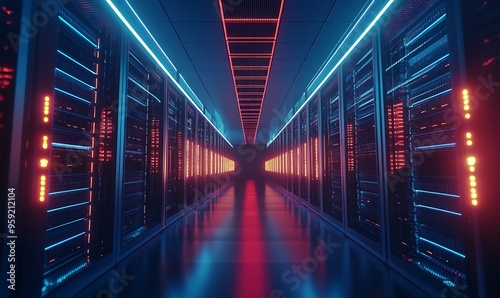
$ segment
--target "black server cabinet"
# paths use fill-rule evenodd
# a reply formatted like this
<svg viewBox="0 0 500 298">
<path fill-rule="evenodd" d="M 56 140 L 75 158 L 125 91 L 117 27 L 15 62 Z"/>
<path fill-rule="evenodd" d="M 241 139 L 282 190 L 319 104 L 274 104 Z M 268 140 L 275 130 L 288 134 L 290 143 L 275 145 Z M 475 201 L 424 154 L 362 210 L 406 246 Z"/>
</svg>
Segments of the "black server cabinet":
<svg viewBox="0 0 500 298">
<path fill-rule="evenodd" d="M 185 170 L 186 186 L 186 201 L 187 207 L 195 203 L 195 198 L 196 194 L 195 189 L 196 188 L 195 167 L 196 159 L 195 161 L 196 152 L 196 148 L 195 144 L 196 138 L 196 110 L 189 102 L 186 106 L 186 142 L 185 146 L 186 158 Z"/>
<path fill-rule="evenodd" d="M 206 148 L 205 141 L 205 131 L 206 123 L 205 119 L 201 113 L 198 113 L 197 126 L 197 142 L 196 146 L 197 164 L 196 176 L 197 182 L 196 180 L 197 189 L 196 193 L 198 197 L 198 199 L 202 199 L 205 195 L 205 182 L 206 177 L 205 173 L 206 169 L 206 163 L 205 158 L 206 160 L 205 149 Z"/>
<path fill-rule="evenodd" d="M 309 156 L 310 160 L 309 174 L 310 186 L 309 198 L 311 206 L 320 209 L 320 194 L 319 190 L 320 184 L 319 164 L 320 160 L 319 155 L 319 115 L 318 111 L 319 105 L 319 100 L 317 95 L 308 105 L 309 115 L 309 148 L 310 152 Z"/>
<path fill-rule="evenodd" d="M 211 148 L 210 144 L 211 134 L 211 125 L 207 120 L 205 128 L 205 147 L 204 151 L 205 151 L 204 155 L 205 165 L 205 171 L 204 175 L 205 175 L 206 186 L 204 189 L 206 193 L 204 194 L 207 195 L 210 193 L 210 187 L 211 177 L 210 179 L 211 171 Z"/>
<path fill-rule="evenodd" d="M 494 140 L 499 140 L 500 124 L 498 113 L 500 109 L 499 91 L 500 83 L 500 41 L 498 33 L 500 29 L 500 1 L 462 1 L 462 14 L 465 44 L 465 57 L 467 64 L 467 83 L 461 88 L 468 88 L 470 96 L 471 118 L 464 120 L 464 125 L 472 135 L 468 141 L 472 142 L 471 148 L 478 158 L 478 163 L 476 172 L 478 193 L 476 198 L 478 206 L 472 207 L 472 194 L 467 193 L 464 205 L 468 207 L 465 210 L 474 208 L 477 213 L 476 218 L 477 223 L 475 236 L 479 238 L 479 254 L 482 259 L 483 268 L 479 268 L 478 277 L 485 287 L 483 293 L 485 297 L 493 297 L 498 295 L 498 277 L 500 273 L 500 260 L 497 255 L 500 248 L 500 239 L 497 234 L 500 227 L 500 218 L 498 214 L 498 170 L 500 166 L 500 158 L 498 158 L 498 146 Z M 468 174 L 461 182 L 468 193 L 474 184 Z M 468 238 L 468 242 L 475 240 Z M 477 260 L 481 263 L 480 257 Z"/>
<path fill-rule="evenodd" d="M 285 134 L 281 133 L 279 137 L 278 147 L 279 155 L 278 153 L 279 163 L 279 171 L 278 175 L 279 179 L 279 185 L 280 187 L 284 187 L 284 176 L 285 178 L 284 172 L 285 168 L 284 151 L 284 146 Z"/>
<path fill-rule="evenodd" d="M 119 49 L 119 31 L 101 17 L 100 6 L 84 1 L 67 3 L 45 27 L 41 28 L 36 39 L 39 51 L 34 52 L 33 79 L 30 92 L 29 115 L 30 141 L 26 141 L 29 158 L 25 161 L 26 188 L 35 192 L 28 196 L 22 212 L 34 212 L 23 215 L 30 220 L 24 232 L 33 241 L 26 245 L 26 253 L 23 259 L 26 279 L 32 281 L 42 276 L 42 283 L 35 282 L 23 288 L 24 293 L 31 293 L 36 296 L 49 294 L 56 288 L 87 268 L 92 267 L 94 272 L 102 265 L 109 264 L 113 255 L 114 230 L 116 159 L 116 139 L 118 84 Z M 33 235 L 38 229 L 43 230 L 41 234 Z M 41 262 L 43 275 L 38 275 Z M 37 260 L 26 261 L 37 255 Z"/>
<path fill-rule="evenodd" d="M 309 200 L 309 168 L 310 166 L 308 158 L 310 154 L 308 147 L 308 118 L 307 107 L 304 107 L 300 113 L 300 117 L 298 117 L 300 126 L 300 160 L 301 173 L 300 182 L 300 198 L 308 203 Z"/>
<path fill-rule="evenodd" d="M 344 92 L 345 104 L 347 171 L 346 181 L 347 185 L 347 219 L 348 227 L 378 244 L 381 244 L 381 226 L 378 170 L 377 161 L 376 119 L 375 110 L 373 71 L 373 44 L 370 38 L 360 44 L 356 53 L 352 55 L 345 68 L 345 88 Z"/>
<path fill-rule="evenodd" d="M 288 124 L 286 128 L 287 140 L 286 142 L 288 155 L 288 162 L 289 162 L 288 166 L 289 170 L 287 174 L 287 190 L 291 193 L 293 193 L 293 182 L 295 169 L 294 169 L 296 161 L 294 155 L 293 157 L 294 149 L 293 142 L 292 125 Z"/>
<path fill-rule="evenodd" d="M 167 190 L 167 203 L 166 205 L 167 217 L 172 216 L 180 211 L 184 210 L 184 180 L 185 170 L 184 157 L 185 131 L 184 127 L 185 123 L 185 99 L 180 95 L 178 91 L 169 86 L 168 89 L 168 147 L 168 156 L 167 165 L 168 169 L 167 173 L 168 177 Z"/>
<path fill-rule="evenodd" d="M 301 167 L 301 160 L 300 147 L 299 130 L 299 126 L 298 117 L 294 118 L 291 123 L 292 127 L 293 139 L 293 148 L 294 152 L 293 157 L 295 164 L 293 179 L 293 192 L 296 197 L 300 197 L 300 189 Z"/>
<path fill-rule="evenodd" d="M 500 29 L 500 1 L 462 1 L 462 13 L 464 33 L 467 82 L 462 88 L 468 88 L 469 94 L 471 119 L 464 119 L 463 125 L 471 135 L 469 139 L 461 139 L 462 142 L 472 142 L 468 153 L 476 155 L 478 160 L 476 174 L 470 174 L 460 181 L 466 191 L 464 203 L 464 212 L 473 209 L 476 214 L 476 239 L 469 239 L 469 243 L 474 241 L 480 256 L 473 261 L 482 265 L 478 270 L 479 287 L 485 297 L 494 297 L 498 291 L 498 278 L 500 270 L 500 261 L 497 256 L 500 249 L 500 240 L 498 236 L 498 229 L 492 228 L 500 226 L 500 218 L 498 214 L 498 167 L 500 160 L 497 143 L 500 126 L 499 116 L 500 110 L 499 88 L 500 84 L 500 41 L 498 33 Z M 478 193 L 473 197 L 471 191 L 476 185 Z M 477 206 L 472 206 L 473 200 L 477 201 Z M 477 177 L 477 181 L 471 181 L 473 176 Z"/>
<path fill-rule="evenodd" d="M 342 168 L 341 151 L 340 100 L 338 75 L 334 74 L 333 78 L 329 81 L 328 85 L 324 88 L 322 95 L 322 128 L 323 146 L 322 150 L 323 156 L 323 211 L 338 221 L 343 223 L 343 210 L 342 187 L 343 179 L 341 173 Z"/>
<path fill-rule="evenodd" d="M 214 135 L 215 131 L 212 125 L 208 125 L 207 133 L 206 137 L 208 152 L 208 179 L 209 183 L 207 185 L 208 194 L 212 193 L 214 190 L 214 139 Z"/>
<path fill-rule="evenodd" d="M 461 286 L 466 284 L 465 265 L 466 256 L 463 239 L 463 221 L 457 164 L 457 131 L 458 127 L 453 119 L 455 111 L 455 102 L 452 91 L 451 59 L 447 24 L 448 18 L 444 1 L 432 1 L 412 0 L 396 15 L 383 32 L 385 86 L 386 90 L 385 106 L 387 115 L 387 122 L 386 126 L 388 183 L 390 254 L 395 258 L 413 266 L 417 271 L 422 271 L 449 286 Z"/>
<path fill-rule="evenodd" d="M 164 79 L 153 67 L 151 62 L 142 56 L 144 55 L 135 44 L 130 43 L 128 53 L 127 83 L 126 106 L 124 160 L 121 225 L 122 239 L 122 245 L 136 244 L 138 237 L 148 230 L 161 222 L 162 198 L 162 154 L 162 143 L 163 123 Z"/>
</svg>

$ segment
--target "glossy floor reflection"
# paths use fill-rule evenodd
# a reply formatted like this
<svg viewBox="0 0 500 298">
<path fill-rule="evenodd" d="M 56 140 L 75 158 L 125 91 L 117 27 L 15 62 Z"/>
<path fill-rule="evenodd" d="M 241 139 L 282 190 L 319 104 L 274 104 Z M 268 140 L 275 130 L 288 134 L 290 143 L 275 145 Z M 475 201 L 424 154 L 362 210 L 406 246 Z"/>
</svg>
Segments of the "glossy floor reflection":
<svg viewBox="0 0 500 298">
<path fill-rule="evenodd" d="M 119 267 L 105 275 L 81 293 L 80 297 L 230 297 L 256 298 L 265 297 L 427 297 L 424 293 L 396 273 L 389 269 L 380 261 L 293 200 L 283 197 L 269 185 L 251 180 L 239 182 L 201 208 L 172 225 L 159 236 L 144 246 L 124 261 Z M 121 284 L 109 282 L 118 275 L 126 275 Z"/>
</svg>

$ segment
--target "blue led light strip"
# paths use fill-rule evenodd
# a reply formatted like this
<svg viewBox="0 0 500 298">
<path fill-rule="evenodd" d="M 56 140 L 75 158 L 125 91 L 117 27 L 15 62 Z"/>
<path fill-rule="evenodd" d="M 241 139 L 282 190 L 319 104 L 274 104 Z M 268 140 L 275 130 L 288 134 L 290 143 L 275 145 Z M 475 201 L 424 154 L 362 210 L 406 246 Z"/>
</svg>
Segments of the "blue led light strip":
<svg viewBox="0 0 500 298">
<path fill-rule="evenodd" d="M 78 100 L 86 103 L 90 105 L 93 103 L 89 101 L 80 97 L 63 90 L 58 88 L 54 88 L 54 90 L 69 96 Z"/>
<path fill-rule="evenodd" d="M 141 102 L 137 99 L 129 95 L 126 96 L 138 104 L 144 107 L 146 107 L 146 104 L 145 104 Z"/>
<path fill-rule="evenodd" d="M 94 48 L 98 49 L 98 45 L 96 44 L 87 37 L 84 35 L 74 27 L 68 22 L 65 20 L 60 16 L 59 15 L 59 20 L 60 20 L 72 30 L 84 39 L 93 46 L 94 46 Z"/>
<path fill-rule="evenodd" d="M 415 147 L 415 150 L 430 150 L 439 149 L 454 148 L 456 145 L 456 143 L 450 143 L 446 144 L 441 144 L 425 146 Z"/>
<path fill-rule="evenodd" d="M 161 100 L 152 93 L 139 83 L 130 77 L 128 77 L 131 82 L 132 82 L 147 93 L 154 98 L 159 102 L 161 103 Z"/>
<path fill-rule="evenodd" d="M 428 71 L 432 68 L 436 66 L 439 62 L 441 62 L 450 56 L 447 54 L 433 62 L 419 71 L 417 73 L 413 74 L 411 78 L 399 84 L 388 91 L 387 90 L 387 94 L 389 94 L 402 87 L 407 85 L 417 79 L 421 77 L 421 74 Z"/>
<path fill-rule="evenodd" d="M 87 87 L 92 90 L 94 90 L 96 89 L 95 86 L 93 86 L 73 76 L 58 68 L 55 69 L 55 70 L 70 78 Z"/>
<path fill-rule="evenodd" d="M 86 70 L 93 74 L 93 75 L 97 75 L 98 74 L 94 71 L 88 68 L 73 58 L 63 52 L 59 50 L 57 50 L 57 52 L 74 63 Z"/>
<path fill-rule="evenodd" d="M 177 70 L 177 69 L 170 59 L 166 54 L 163 49 L 156 40 L 145 25 L 142 20 L 138 15 L 130 4 L 127 0 L 125 0 L 125 2 L 129 7 L 135 16 L 152 39 L 160 50 L 164 56 L 169 62 L 174 69 L 176 72 Z"/>
<path fill-rule="evenodd" d="M 91 189 L 89 188 L 81 188 L 79 189 L 72 189 L 68 190 L 60 191 L 49 193 L 49 197 L 50 196 L 65 194 L 74 193 L 82 191 L 87 191 Z M 71 207 L 83 204 L 87 204 L 88 202 L 84 203 L 83 203 L 75 205 L 64 207 L 62 207 L 63 210 L 64 209 L 70 207 Z M 62 209 L 61 208 L 57 208 L 59 209 L 51 209 L 51 211 L 56 211 L 60 209 Z"/>
<path fill-rule="evenodd" d="M 84 219 L 86 218 L 82 218 L 69 222 L 67 222 L 63 224 L 47 229 L 47 232 L 57 229 L 62 227 L 67 226 L 71 224 L 76 223 L 82 221 L 86 220 Z"/>
<path fill-rule="evenodd" d="M 442 21 L 446 18 L 446 14 L 444 14 L 439 18 L 434 22 L 434 23 L 429 26 L 415 37 L 411 40 L 410 41 L 405 43 L 405 47 L 409 47 L 407 46 L 414 42 L 426 33 L 433 28 Z"/>
<path fill-rule="evenodd" d="M 447 251 L 452 253 L 462 258 L 465 258 L 465 255 L 462 254 L 450 249 L 439 244 L 426 239 L 421 237 L 418 237 L 418 239 L 428 243 L 432 245 Z"/>
<path fill-rule="evenodd" d="M 81 232 L 83 233 L 80 233 L 76 235 L 59 242 L 49 246 L 45 248 L 46 251 L 52 248 L 62 244 L 78 237 L 82 236 L 86 234 L 86 232 Z"/>
<path fill-rule="evenodd" d="M 453 89 L 448 89 L 443 91 L 439 93 L 438 93 L 426 98 L 419 101 L 410 105 L 410 108 L 412 108 L 427 101 L 431 100 L 435 98 L 446 94 L 451 92 L 452 90 Z"/>
<path fill-rule="evenodd" d="M 417 193 L 421 193 L 433 195 L 438 195 L 443 196 L 456 198 L 460 198 L 460 196 L 458 195 L 445 193 L 429 191 L 423 190 L 418 190 L 418 189 L 414 191 Z"/>
<path fill-rule="evenodd" d="M 154 53 L 151 49 L 124 16 L 112 0 L 105 0 L 111 8 L 127 28 L 153 59 L 174 84 L 178 88 L 203 116 L 231 147 L 234 147 L 221 132 L 204 113 L 199 106 L 195 103 L 191 97 L 180 85 L 171 73 L 167 70 L 165 66 Z M 127 3 L 129 7 L 138 20 L 148 33 L 151 34 L 140 18 L 132 7 Z"/>
<path fill-rule="evenodd" d="M 72 204 L 74 205 L 69 205 L 62 207 L 51 209 L 47 211 L 49 213 L 56 212 L 58 211 L 72 208 L 82 206 L 89 204 L 89 202 L 82 202 L 84 203 Z M 87 188 L 86 190 L 88 190 Z"/>
<path fill-rule="evenodd" d="M 415 205 L 415 207 L 420 208 L 422 208 L 436 211 L 444 213 L 446 213 L 454 215 L 461 216 L 461 213 L 455 212 L 448 210 L 438 208 L 424 205 Z"/>
<path fill-rule="evenodd" d="M 304 107 L 316 94 L 330 78 L 333 74 L 343 62 L 351 53 L 374 26 L 382 16 L 389 8 L 393 4 L 395 0 L 389 0 L 386 4 L 374 19 L 369 25 L 350 47 L 346 52 L 339 60 L 335 65 L 316 88 L 308 97 L 297 111 L 293 115 L 275 136 L 268 142 L 267 146 L 269 146 L 281 133 L 286 127 L 301 111 Z M 353 32 L 357 25 L 363 17 L 367 12 L 369 8 L 373 3 L 373 1 L 358 20 L 344 40 L 335 52 L 329 59 L 325 66 L 333 59 L 344 43 L 349 35 Z"/>
<path fill-rule="evenodd" d="M 82 146 L 69 144 L 57 143 L 52 143 L 52 147 L 55 148 L 73 149 L 75 150 L 82 151 L 89 151 L 93 148 L 92 147 L 86 146 Z"/>
</svg>

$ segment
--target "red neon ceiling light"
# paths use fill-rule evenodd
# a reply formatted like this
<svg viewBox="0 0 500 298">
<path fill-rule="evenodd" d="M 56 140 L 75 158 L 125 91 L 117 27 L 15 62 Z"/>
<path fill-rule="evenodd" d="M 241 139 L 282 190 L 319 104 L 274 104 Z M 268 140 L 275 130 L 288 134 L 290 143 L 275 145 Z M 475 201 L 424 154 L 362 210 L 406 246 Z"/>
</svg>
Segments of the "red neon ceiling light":
<svg viewBox="0 0 500 298">
<path fill-rule="evenodd" d="M 246 145 L 255 143 L 263 102 L 267 87 L 272 61 L 274 54 L 279 26 L 281 22 L 284 0 L 274 0 L 248 1 L 238 7 L 225 11 L 223 0 L 219 0 L 219 7 L 222 19 L 226 43 L 233 80 Z M 236 71 L 246 71 L 245 76 L 237 75 Z M 252 104 L 244 103 L 251 100 Z"/>
</svg>

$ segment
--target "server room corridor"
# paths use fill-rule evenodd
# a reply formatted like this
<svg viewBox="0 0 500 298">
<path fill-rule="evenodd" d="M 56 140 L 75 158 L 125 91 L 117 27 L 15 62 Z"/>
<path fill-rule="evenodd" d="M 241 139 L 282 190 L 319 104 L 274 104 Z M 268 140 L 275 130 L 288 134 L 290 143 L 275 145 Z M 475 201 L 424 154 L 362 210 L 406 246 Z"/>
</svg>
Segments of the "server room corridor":
<svg viewBox="0 0 500 298">
<path fill-rule="evenodd" d="M 0 198 L 0 297 L 25 298 L 330 298 L 399 297 L 480 298 L 499 297 L 500 257 L 500 224 L 498 190 L 500 123 L 500 0 L 192 0 L 0 0 Z"/>
<path fill-rule="evenodd" d="M 281 194 L 262 179 L 258 180 L 250 179 L 240 180 L 227 188 L 211 200 L 167 229 L 130 256 L 116 268 L 107 273 L 76 297 L 106 297 L 110 292 L 115 297 L 207 297 L 236 297 L 245 298 L 268 297 L 388 297 L 428 297 L 427 295 L 359 246 L 347 238 L 297 202 Z"/>
</svg>

